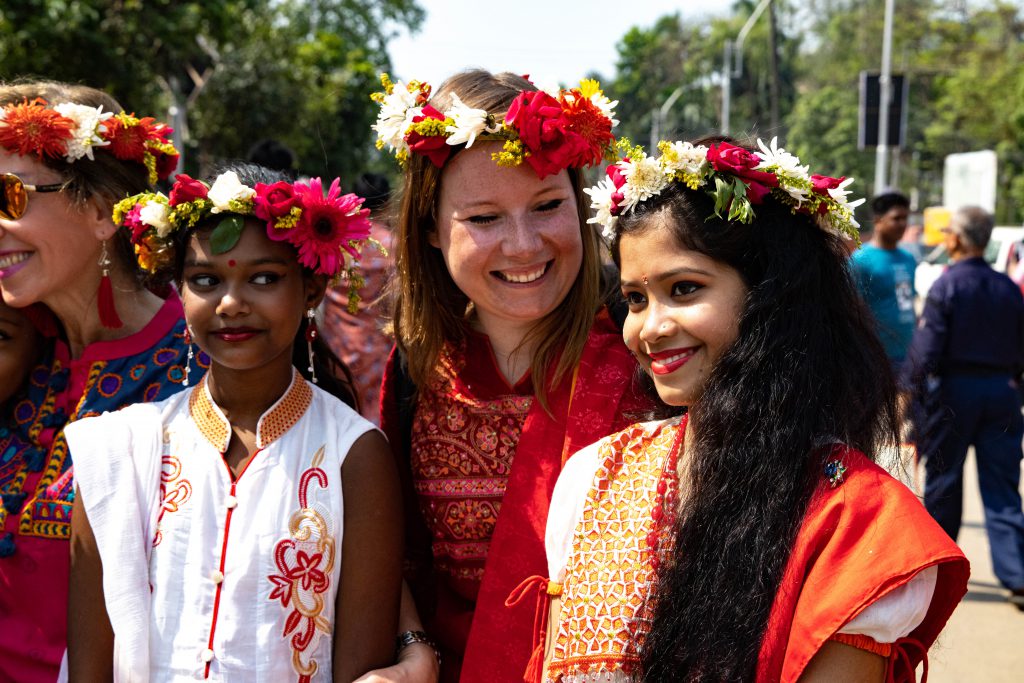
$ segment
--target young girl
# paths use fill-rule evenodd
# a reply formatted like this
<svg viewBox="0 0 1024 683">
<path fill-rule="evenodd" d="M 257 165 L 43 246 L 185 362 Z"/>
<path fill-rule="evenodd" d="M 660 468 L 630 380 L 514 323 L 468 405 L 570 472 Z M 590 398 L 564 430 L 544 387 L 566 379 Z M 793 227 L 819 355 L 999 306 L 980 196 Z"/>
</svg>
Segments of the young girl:
<svg viewBox="0 0 1024 683">
<path fill-rule="evenodd" d="M 356 412 L 349 377 L 319 342 L 314 315 L 329 279 L 340 275 L 355 257 L 369 227 L 357 196 L 340 194 L 336 180 L 325 195 L 319 179 L 293 184 L 260 167 L 240 166 L 219 175 L 210 187 L 180 174 L 168 199 L 158 195 L 137 195 L 115 206 L 115 221 L 131 231 L 139 256 L 165 256 L 171 239 L 177 243 L 177 275 L 191 342 L 211 356 L 210 371 L 188 390 L 161 402 L 134 406 L 75 424 L 67 433 L 76 464 L 68 664 L 72 681 L 116 680 L 167 681 L 187 677 L 216 680 L 345 681 L 392 660 L 399 596 L 400 521 L 396 476 L 384 437 Z"/>
<path fill-rule="evenodd" d="M 551 582 L 538 582 L 553 603 L 543 678 L 554 681 L 882 680 L 887 671 L 896 679 L 909 679 L 965 591 L 969 564 L 909 491 L 872 461 L 897 443 L 894 386 L 888 363 L 847 270 L 839 233 L 857 234 L 844 180 L 813 175 L 773 141 L 757 153 L 720 140 L 707 145 L 662 142 L 658 160 L 633 147 L 591 194 L 599 221 L 608 229 L 629 309 L 624 339 L 676 417 L 631 426 L 572 456 L 556 487 L 546 533 Z"/>
</svg>

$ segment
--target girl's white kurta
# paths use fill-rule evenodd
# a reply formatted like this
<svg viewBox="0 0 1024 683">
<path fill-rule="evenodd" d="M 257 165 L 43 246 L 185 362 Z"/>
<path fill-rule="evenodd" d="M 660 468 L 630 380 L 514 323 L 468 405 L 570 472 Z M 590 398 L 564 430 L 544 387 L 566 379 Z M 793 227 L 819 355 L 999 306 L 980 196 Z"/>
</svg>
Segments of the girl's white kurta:
<svg viewBox="0 0 1024 683">
<path fill-rule="evenodd" d="M 97 540 L 104 570 L 105 601 L 115 635 L 115 667 L 119 681 L 168 681 L 182 678 L 258 682 L 331 681 L 332 636 L 341 562 L 344 505 L 340 469 L 354 440 L 375 427 L 337 399 L 306 382 L 295 372 L 289 390 L 259 419 L 256 452 L 245 470 L 234 479 L 223 458 L 231 436 L 230 424 L 210 396 L 205 382 L 161 402 L 135 406 L 69 425 L 67 436 L 75 464 L 75 478 Z"/>
</svg>

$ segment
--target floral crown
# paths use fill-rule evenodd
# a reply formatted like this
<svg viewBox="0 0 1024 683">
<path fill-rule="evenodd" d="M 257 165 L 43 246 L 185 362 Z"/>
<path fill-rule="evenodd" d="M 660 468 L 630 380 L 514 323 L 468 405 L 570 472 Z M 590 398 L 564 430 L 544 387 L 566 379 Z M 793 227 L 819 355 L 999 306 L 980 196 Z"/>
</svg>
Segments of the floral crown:
<svg viewBox="0 0 1024 683">
<path fill-rule="evenodd" d="M 769 195 L 797 212 L 810 215 L 821 228 L 859 241 L 858 228 L 853 209 L 863 203 L 864 199 L 848 202 L 846 189 L 855 179 L 810 175 L 797 157 L 777 146 L 777 137 L 766 146 L 759 138 L 756 153 L 723 141 L 707 146 L 681 142 L 658 142 L 660 156 L 656 159 L 648 157 L 642 148 L 621 140 L 618 146 L 624 158 L 607 168 L 607 177 L 593 187 L 584 190 L 591 198 L 596 215 L 587 222 L 603 225 L 603 234 L 609 241 L 614 238 L 618 216 L 635 208 L 637 204 L 660 193 L 673 182 L 679 182 L 693 190 L 704 188 L 715 201 L 714 214 L 725 220 L 749 223 L 754 219 L 754 206 L 762 204 Z"/>
<path fill-rule="evenodd" d="M 286 241 L 296 248 L 300 265 L 334 280 L 347 279 L 350 285 L 349 295 L 350 309 L 358 302 L 357 290 L 364 283 L 357 267 L 363 245 L 368 241 L 371 228 L 368 209 L 361 208 L 364 199 L 354 194 L 341 194 L 339 178 L 334 180 L 325 195 L 320 178 L 312 178 L 308 183 L 279 181 L 272 184 L 257 183 L 253 189 L 244 185 L 233 170 L 218 176 L 211 186 L 180 173 L 168 196 L 158 193 L 141 193 L 120 201 L 113 208 L 113 222 L 131 231 L 131 239 L 140 267 L 151 273 L 168 267 L 173 257 L 173 239 L 176 231 L 193 227 L 200 221 L 214 214 L 226 214 L 211 233 L 210 242 L 213 253 L 220 254 L 231 250 L 237 243 L 244 228 L 244 216 L 253 216 L 266 222 L 267 237 L 275 241 Z"/>
<path fill-rule="evenodd" d="M 387 74 L 381 74 L 384 91 L 370 96 L 381 108 L 375 126 L 378 150 L 388 146 L 402 164 L 406 163 L 410 153 L 426 156 L 438 168 L 443 166 L 455 146 L 465 144 L 468 149 L 476 139 L 504 141 L 502 150 L 491 155 L 500 166 L 515 167 L 526 161 L 541 179 L 567 168 L 578 168 L 597 164 L 612 151 L 615 139 L 611 131 L 616 123 L 613 109 L 619 102 L 607 99 L 596 80 L 583 80 L 578 87 L 550 93 L 543 91 L 523 91 L 513 101 L 503 119 L 466 105 L 452 92 L 450 109 L 442 112 L 430 105 L 431 85 L 418 81 L 392 83 Z"/>
<path fill-rule="evenodd" d="M 49 105 L 42 97 L 0 107 L 0 146 L 17 155 L 35 154 L 40 158 L 62 159 L 70 164 L 84 157 L 94 161 L 94 149 L 106 150 L 120 160 L 141 163 L 148 169 L 150 184 L 167 178 L 177 165 L 179 154 L 168 138 L 174 130 L 150 117 L 139 118 L 125 112 L 115 114 L 103 111 L 102 106 L 94 107 L 68 102 Z"/>
</svg>

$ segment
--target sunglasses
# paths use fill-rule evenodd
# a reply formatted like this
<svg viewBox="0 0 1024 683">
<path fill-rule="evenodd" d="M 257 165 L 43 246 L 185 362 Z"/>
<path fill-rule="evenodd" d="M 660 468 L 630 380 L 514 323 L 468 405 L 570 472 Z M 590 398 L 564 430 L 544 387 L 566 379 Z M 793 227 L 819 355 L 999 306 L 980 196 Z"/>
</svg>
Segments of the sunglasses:
<svg viewBox="0 0 1024 683">
<path fill-rule="evenodd" d="M 0 174 L 2 182 L 2 193 L 0 193 L 0 217 L 9 220 L 16 220 L 23 216 L 27 208 L 28 202 L 28 192 L 54 192 L 59 191 L 66 185 L 62 183 L 41 185 L 32 185 L 26 184 L 16 175 L 9 173 Z"/>
</svg>

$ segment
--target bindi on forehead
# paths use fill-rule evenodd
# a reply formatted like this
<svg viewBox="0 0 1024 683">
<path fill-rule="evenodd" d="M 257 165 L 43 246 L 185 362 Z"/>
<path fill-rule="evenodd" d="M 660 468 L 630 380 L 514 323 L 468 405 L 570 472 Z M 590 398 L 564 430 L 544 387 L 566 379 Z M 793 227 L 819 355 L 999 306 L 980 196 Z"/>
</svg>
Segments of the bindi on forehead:
<svg viewBox="0 0 1024 683">
<path fill-rule="evenodd" d="M 228 266 L 232 268 L 236 266 L 236 262 L 235 259 L 229 259 L 228 264 Z"/>
</svg>

